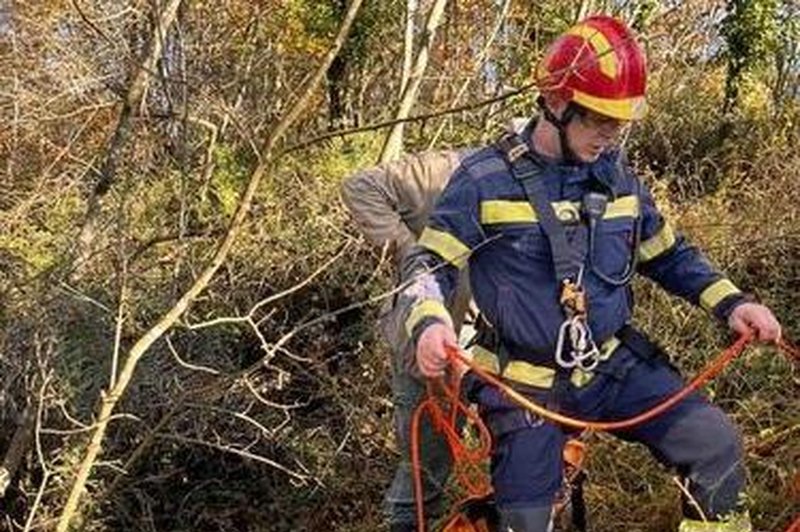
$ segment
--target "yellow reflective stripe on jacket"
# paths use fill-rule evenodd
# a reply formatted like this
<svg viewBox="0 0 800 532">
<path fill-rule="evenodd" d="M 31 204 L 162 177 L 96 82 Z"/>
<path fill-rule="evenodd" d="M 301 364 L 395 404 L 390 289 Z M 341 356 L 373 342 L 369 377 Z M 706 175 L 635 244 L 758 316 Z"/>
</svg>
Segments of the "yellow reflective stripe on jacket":
<svg viewBox="0 0 800 532">
<path fill-rule="evenodd" d="M 570 381 L 576 388 L 580 388 L 588 384 L 594 378 L 594 372 L 589 371 L 585 371 L 579 368 L 575 368 L 570 376 Z M 611 356 L 621 344 L 621 342 L 617 337 L 613 336 L 601 345 L 600 350 L 599 360 L 602 361 L 608 360 Z"/>
<path fill-rule="evenodd" d="M 469 247 L 449 233 L 429 227 L 425 227 L 418 241 L 420 245 L 442 257 L 445 260 L 456 267 L 461 268 L 465 265 L 470 251 Z"/>
<path fill-rule="evenodd" d="M 533 210 L 531 205 L 526 201 L 489 200 L 480 203 L 480 219 L 482 224 L 488 224 L 536 222 L 538 218 Z"/>
<path fill-rule="evenodd" d="M 729 279 L 722 279 L 713 283 L 703 290 L 700 296 L 700 306 L 708 311 L 712 311 L 722 300 L 731 295 L 737 294 L 741 292 Z"/>
<path fill-rule="evenodd" d="M 650 238 L 640 243 L 638 251 L 639 261 L 644 262 L 652 260 L 673 247 L 676 242 L 676 237 L 674 231 L 669 223 L 665 223 L 661 229 L 654 235 Z"/>
<path fill-rule="evenodd" d="M 449 313 L 445 307 L 440 301 L 434 300 L 424 300 L 414 307 L 406 320 L 405 325 L 406 331 L 409 336 L 412 336 L 414 329 L 423 319 L 433 317 L 441 319 L 452 326 L 452 321 Z"/>
<path fill-rule="evenodd" d="M 555 379 L 556 371 L 548 367 L 535 365 L 521 360 L 510 360 L 502 374 L 503 378 L 523 384 L 540 388 L 551 388 Z M 482 369 L 496 375 L 499 374 L 499 359 L 496 354 L 481 346 L 474 346 L 471 351 L 473 362 Z M 612 337 L 601 345 L 599 359 L 603 361 L 609 359 L 622 342 L 617 337 Z M 570 378 L 571 382 L 577 387 L 586 386 L 592 379 L 595 373 L 574 369 Z"/>
<path fill-rule="evenodd" d="M 487 225 L 509 223 L 537 223 L 540 219 L 528 201 L 494 200 L 488 200 L 480 202 L 480 219 L 482 223 Z M 639 212 L 639 202 L 637 197 L 633 195 L 621 197 L 614 201 L 609 202 L 603 217 L 605 219 L 612 219 L 624 217 L 636 217 Z M 552 207 L 561 221 L 568 222 L 578 220 L 581 204 L 577 202 L 565 201 L 552 202 Z"/>
<path fill-rule="evenodd" d="M 510 360 L 503 373 L 503 377 L 513 381 L 522 383 L 530 386 L 542 388 L 551 388 L 556 374 L 555 370 L 547 367 L 534 365 L 524 361 L 516 360 Z"/>
<path fill-rule="evenodd" d="M 620 197 L 616 200 L 608 203 L 603 218 L 606 219 L 611 219 L 623 217 L 636 217 L 639 213 L 639 204 L 638 197 L 634 195 Z"/>
</svg>

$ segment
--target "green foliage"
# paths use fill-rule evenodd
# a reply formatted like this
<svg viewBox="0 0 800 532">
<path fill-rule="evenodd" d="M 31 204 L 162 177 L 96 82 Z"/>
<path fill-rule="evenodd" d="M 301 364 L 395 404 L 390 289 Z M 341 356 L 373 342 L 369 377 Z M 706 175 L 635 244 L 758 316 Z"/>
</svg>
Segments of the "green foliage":
<svg viewBox="0 0 800 532">
<path fill-rule="evenodd" d="M 405 9 L 401 2 L 365 2 L 356 19 L 340 56 L 357 64 L 363 63 L 372 48 L 386 31 L 387 27 L 386 21 L 396 17 L 399 21 Z M 348 3 L 344 0 L 294 0 L 288 4 L 293 15 L 301 21 L 306 35 L 321 47 L 326 47 L 333 39 L 345 15 Z"/>
<path fill-rule="evenodd" d="M 722 33 L 727 45 L 725 56 L 727 60 L 728 68 L 725 90 L 725 110 L 730 111 L 737 105 L 742 77 L 746 72 L 763 68 L 773 56 L 779 42 L 778 10 L 779 0 L 728 0 L 728 13 L 722 24 Z"/>
<path fill-rule="evenodd" d="M 51 202 L 40 209 L 35 218 L 18 220 L 11 227 L 0 233 L 0 249 L 24 265 L 24 271 L 17 272 L 22 277 L 32 277 L 49 270 L 58 264 L 63 254 L 71 244 L 69 240 L 69 230 L 83 212 L 81 202 L 77 189 L 65 190 L 62 195 L 52 198 Z"/>
<path fill-rule="evenodd" d="M 657 0 L 644 0 L 637 3 L 631 25 L 636 31 L 641 33 L 646 32 L 655 16 L 657 15 L 660 2 Z"/>
<path fill-rule="evenodd" d="M 227 217 L 231 217 L 234 212 L 247 181 L 248 175 L 248 165 L 250 161 L 239 153 L 227 146 L 218 146 L 214 152 L 215 167 L 211 184 L 214 198 L 221 212 Z M 212 211 L 208 214 L 213 218 L 216 213 Z"/>
<path fill-rule="evenodd" d="M 306 168 L 311 174 L 338 184 L 342 179 L 356 171 L 374 165 L 379 155 L 383 139 L 381 134 L 374 132 L 365 132 L 343 138 L 336 138 L 332 140 L 326 150 L 312 159 Z"/>
</svg>

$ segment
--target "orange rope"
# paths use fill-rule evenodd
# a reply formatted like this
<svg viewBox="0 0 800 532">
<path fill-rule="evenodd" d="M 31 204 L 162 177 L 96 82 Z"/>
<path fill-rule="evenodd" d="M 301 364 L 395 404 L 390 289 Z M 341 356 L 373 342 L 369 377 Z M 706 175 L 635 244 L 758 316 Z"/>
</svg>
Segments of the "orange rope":
<svg viewBox="0 0 800 532">
<path fill-rule="evenodd" d="M 612 431 L 627 428 L 644 423 L 666 411 L 720 373 L 732 360 L 742 353 L 744 349 L 752 340 L 752 336 L 743 335 L 734 343 L 708 364 L 699 375 L 692 380 L 688 385 L 661 403 L 644 412 L 632 417 L 618 421 L 608 422 L 583 420 L 563 415 L 545 408 L 529 400 L 498 378 L 482 369 L 471 360 L 455 349 L 448 349 L 448 356 L 453 360 L 458 360 L 464 363 L 477 375 L 486 381 L 496 386 L 508 397 L 520 406 L 544 418 L 569 427 L 594 431 Z"/>
<path fill-rule="evenodd" d="M 411 448 L 417 523 L 417 531 L 425 532 L 424 503 L 419 443 L 419 431 L 422 415 L 428 413 L 436 430 L 443 433 L 449 445 L 459 480 L 471 496 L 483 496 L 489 492 L 488 480 L 483 475 L 482 480 L 476 480 L 475 473 L 480 471 L 480 463 L 490 455 L 491 437 L 488 429 L 476 413 L 461 401 L 459 395 L 459 383 L 454 378 L 447 384 L 440 379 L 436 381 L 450 404 L 444 409 L 434 391 L 432 382 L 428 382 L 428 396 L 414 411 L 411 426 Z M 613 431 L 631 427 L 650 420 L 666 411 L 715 377 L 735 358 L 741 354 L 754 337 L 750 334 L 741 336 L 730 346 L 708 364 L 688 385 L 649 410 L 629 418 L 617 421 L 589 421 L 563 415 L 545 408 L 529 400 L 498 378 L 482 369 L 455 348 L 445 348 L 451 363 L 458 361 L 463 363 L 482 379 L 500 389 L 511 401 L 541 417 L 565 426 L 593 431 Z M 463 444 L 456 428 L 456 418 L 462 413 L 479 431 L 479 444 L 472 450 Z M 781 339 L 776 345 L 789 357 L 800 364 L 800 350 Z M 800 532 L 800 517 L 790 527 L 786 532 Z"/>
<path fill-rule="evenodd" d="M 425 532 L 424 503 L 419 443 L 420 426 L 422 415 L 428 413 L 434 428 L 443 434 L 446 439 L 453 458 L 454 469 L 458 480 L 470 496 L 484 496 L 491 491 L 490 482 L 479 466 L 489 457 L 491 450 L 491 436 L 489 430 L 476 413 L 460 400 L 460 384 L 456 378 L 452 378 L 448 384 L 441 379 L 429 381 L 427 386 L 428 394 L 427 398 L 415 408 L 411 423 L 411 449 L 417 522 L 418 532 Z M 467 421 L 478 428 L 478 444 L 471 448 L 464 444 L 456 427 L 459 414 L 464 415 Z M 443 407 L 434 389 L 434 383 L 438 384 L 445 398 L 449 400 L 449 406 Z"/>
</svg>

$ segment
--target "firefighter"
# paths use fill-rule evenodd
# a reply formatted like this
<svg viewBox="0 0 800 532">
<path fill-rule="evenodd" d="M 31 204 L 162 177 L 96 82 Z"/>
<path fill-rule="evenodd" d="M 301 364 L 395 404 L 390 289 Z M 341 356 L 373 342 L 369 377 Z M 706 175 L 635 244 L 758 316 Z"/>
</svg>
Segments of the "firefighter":
<svg viewBox="0 0 800 532">
<path fill-rule="evenodd" d="M 466 157 L 448 182 L 416 246 L 405 256 L 402 278 L 412 284 L 398 295 L 397 308 L 413 346 L 413 359 L 424 378 L 441 377 L 449 365 L 445 347 L 458 345 L 453 319 L 447 307 L 461 273 L 468 264 L 473 297 L 481 313 L 492 326 L 493 342 L 474 354 L 476 362 L 500 375 L 525 395 L 562 413 L 593 420 L 623 419 L 653 406 L 683 387 L 684 383 L 658 347 L 631 325 L 633 302 L 630 282 L 635 272 L 646 276 L 670 292 L 700 306 L 735 331 L 768 342 L 779 340 L 781 327 L 771 311 L 740 290 L 663 218 L 646 186 L 634 175 L 618 146 L 629 124 L 645 113 L 646 68 L 644 55 L 632 32 L 622 23 L 608 16 L 594 16 L 581 21 L 552 43 L 536 71 L 541 93 L 537 101 L 540 113 L 521 134 L 510 134 Z M 741 439 L 729 418 L 700 393 L 695 393 L 661 416 L 614 435 L 645 445 L 660 462 L 675 469 L 687 481 L 693 504 L 686 504 L 680 530 L 750 531 L 748 517 L 740 506 L 745 477 Z M 552 504 L 562 479 L 561 456 L 567 435 L 563 427 L 522 411 L 495 389 L 468 372 L 463 384 L 493 433 L 492 480 L 503 531 L 544 532 L 552 526 Z"/>
</svg>

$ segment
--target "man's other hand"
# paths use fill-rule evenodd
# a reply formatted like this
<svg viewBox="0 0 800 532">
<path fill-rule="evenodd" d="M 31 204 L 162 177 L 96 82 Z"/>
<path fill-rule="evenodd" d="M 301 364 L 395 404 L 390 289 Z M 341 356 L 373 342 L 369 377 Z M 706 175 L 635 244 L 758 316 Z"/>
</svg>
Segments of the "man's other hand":
<svg viewBox="0 0 800 532">
<path fill-rule="evenodd" d="M 449 361 L 447 355 L 446 346 L 458 349 L 457 339 L 454 330 L 450 326 L 440 323 L 434 323 L 425 328 L 417 341 L 416 354 L 416 361 L 421 373 L 424 377 L 431 378 L 443 377 Z"/>
<path fill-rule="evenodd" d="M 729 317 L 728 322 L 731 329 L 741 335 L 752 333 L 759 340 L 765 342 L 777 342 L 781 336 L 781 326 L 777 319 L 769 308 L 761 304 L 746 302 L 735 307 Z"/>
</svg>

